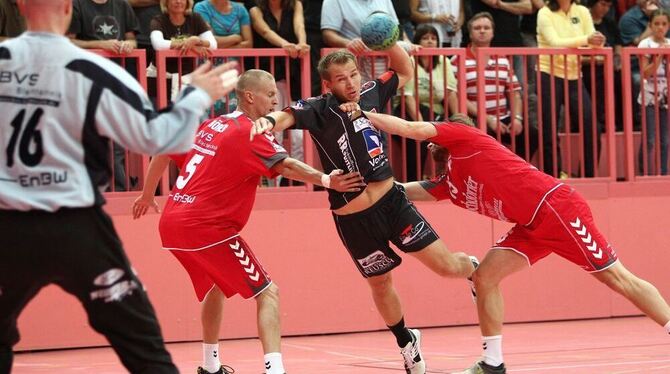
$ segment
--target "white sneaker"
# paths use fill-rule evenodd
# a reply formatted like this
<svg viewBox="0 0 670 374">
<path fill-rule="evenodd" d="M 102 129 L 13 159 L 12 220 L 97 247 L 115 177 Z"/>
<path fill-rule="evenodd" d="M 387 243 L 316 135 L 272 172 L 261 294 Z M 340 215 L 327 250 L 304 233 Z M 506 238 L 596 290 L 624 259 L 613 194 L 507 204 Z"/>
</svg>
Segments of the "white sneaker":
<svg viewBox="0 0 670 374">
<path fill-rule="evenodd" d="M 474 304 L 475 303 L 476 304 L 477 297 L 474 283 L 471 277 L 468 277 L 467 279 L 471 292 L 471 296 Z M 476 271 L 477 267 L 478 268 L 479 264 L 479 260 L 474 256 L 469 256 L 470 259 Z"/>
<path fill-rule="evenodd" d="M 421 344 L 421 332 L 417 329 L 409 329 L 409 331 L 412 336 L 412 341 L 400 350 L 403 357 L 405 369 L 407 374 L 426 374 L 426 365 L 421 353 L 420 342 Z"/>
</svg>

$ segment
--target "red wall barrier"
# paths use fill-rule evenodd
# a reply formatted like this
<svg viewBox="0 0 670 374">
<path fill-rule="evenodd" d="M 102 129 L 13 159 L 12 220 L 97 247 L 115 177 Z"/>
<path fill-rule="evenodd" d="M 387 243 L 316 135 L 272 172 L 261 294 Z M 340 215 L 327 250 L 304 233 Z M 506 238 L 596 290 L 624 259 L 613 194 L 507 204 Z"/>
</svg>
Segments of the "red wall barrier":
<svg viewBox="0 0 670 374">
<path fill-rule="evenodd" d="M 366 284 L 355 268 L 335 232 L 324 192 L 260 193 L 249 223 L 242 233 L 281 289 L 282 331 L 284 335 L 327 333 L 385 329 L 384 324 L 376 312 Z M 634 272 L 655 284 L 666 297 L 670 297 L 670 277 L 666 271 L 670 256 L 665 228 L 670 224 L 666 207 L 670 205 L 670 183 L 666 180 L 649 180 L 632 183 L 581 181 L 575 185 L 589 200 L 599 227 L 613 244 L 624 264 Z M 581 270 L 556 256 L 550 256 L 531 269 L 512 276 L 503 285 L 507 309 L 506 322 L 557 320 L 640 314 L 636 309 Z M 157 311 L 167 341 L 200 340 L 199 307 L 186 274 L 170 254 L 161 250 L 157 229 L 158 214 L 151 214 L 138 221 L 133 221 L 129 214 L 134 196 L 111 198 L 107 209 L 112 215 L 127 252 L 145 285 Z M 465 281 L 442 279 L 430 272 L 410 256 L 404 256 L 404 263 L 393 275 L 404 305 L 407 322 L 413 326 L 436 326 L 473 324 L 478 321 Z M 84 312 L 75 299 L 52 286 L 42 291 L 27 307 L 19 321 L 22 339 L 15 349 L 20 350 L 106 345 L 105 341 L 88 327 Z M 509 229 L 509 224 L 494 221 L 458 208 L 448 203 L 418 203 L 419 207 L 452 250 L 464 250 L 482 256 L 490 245 Z M 235 297 L 226 303 L 222 335 L 224 339 L 256 336 L 255 303 Z"/>
</svg>

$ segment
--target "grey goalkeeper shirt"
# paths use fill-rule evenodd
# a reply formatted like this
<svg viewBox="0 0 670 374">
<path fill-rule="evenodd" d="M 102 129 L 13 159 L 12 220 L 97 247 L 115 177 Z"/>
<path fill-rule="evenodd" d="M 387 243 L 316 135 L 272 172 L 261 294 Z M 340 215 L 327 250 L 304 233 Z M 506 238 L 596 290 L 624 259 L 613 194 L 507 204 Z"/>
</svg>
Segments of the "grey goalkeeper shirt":
<svg viewBox="0 0 670 374">
<path fill-rule="evenodd" d="M 32 210 L 55 211 L 62 207 L 75 208 L 104 204 L 101 192 L 108 184 L 111 171 L 109 145 L 110 139 L 134 152 L 151 154 L 182 153 L 190 149 L 200 117 L 213 101 L 205 91 L 192 87 L 186 89 L 172 107 L 160 114 L 156 112 L 140 84 L 117 64 L 75 46 L 66 37 L 47 33 L 26 32 L 19 37 L 0 44 L 0 210 Z"/>
</svg>

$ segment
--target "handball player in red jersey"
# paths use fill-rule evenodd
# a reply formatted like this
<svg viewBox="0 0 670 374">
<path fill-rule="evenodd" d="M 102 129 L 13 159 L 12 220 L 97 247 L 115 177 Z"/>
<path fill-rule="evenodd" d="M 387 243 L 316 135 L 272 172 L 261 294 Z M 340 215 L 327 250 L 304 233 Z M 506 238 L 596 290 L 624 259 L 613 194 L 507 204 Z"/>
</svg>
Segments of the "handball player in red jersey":
<svg viewBox="0 0 670 374">
<path fill-rule="evenodd" d="M 553 252 L 587 271 L 600 281 L 629 300 L 644 313 L 670 333 L 670 308 L 657 289 L 650 283 L 637 277 L 624 267 L 611 245 L 596 227 L 590 209 L 585 200 L 575 189 L 544 173 L 517 156 L 493 138 L 473 127 L 470 119 L 464 116 L 454 116 L 451 122 L 436 123 L 407 121 L 389 115 L 365 113 L 377 129 L 404 137 L 432 142 L 430 147 L 436 161 L 446 161 L 446 172 L 430 180 L 403 184 L 410 199 L 432 201 L 449 199 L 458 206 L 495 219 L 517 224 L 495 244 L 482 261 L 472 277 L 477 295 L 476 301 L 482 335 L 483 359 L 462 373 L 506 373 L 502 351 L 503 299 L 498 285 L 504 278 L 533 264 Z M 346 110 L 357 110 L 357 106 L 351 102 L 351 108 Z"/>
<path fill-rule="evenodd" d="M 203 348 L 203 364 L 198 373 L 227 373 L 233 370 L 221 364 L 218 344 L 224 299 L 238 294 L 246 299 L 255 298 L 257 303 L 259 337 L 263 347 L 266 374 L 284 374 L 284 369 L 280 351 L 280 335 L 278 290 L 248 245 L 239 234 L 248 220 L 262 176 L 273 178 L 280 175 L 344 192 L 355 192 L 364 186 L 359 173 L 342 174 L 340 169 L 326 175 L 291 157 L 270 133 L 248 141 L 253 120 L 272 111 L 277 103 L 277 89 L 273 76 L 263 70 L 248 70 L 240 78 L 236 88 L 239 103 L 237 111 L 203 122 L 196 135 L 195 143 L 187 154 L 172 156 L 181 171 L 169 196 L 160 221 L 159 227 L 163 248 L 169 250 L 186 269 L 192 281 L 198 300 L 202 302 Z M 135 219 L 144 214 L 150 206 L 158 209 L 153 194 L 162 174 L 169 162 L 168 157 L 152 158 L 142 196 L 136 200 L 133 210 Z"/>
</svg>

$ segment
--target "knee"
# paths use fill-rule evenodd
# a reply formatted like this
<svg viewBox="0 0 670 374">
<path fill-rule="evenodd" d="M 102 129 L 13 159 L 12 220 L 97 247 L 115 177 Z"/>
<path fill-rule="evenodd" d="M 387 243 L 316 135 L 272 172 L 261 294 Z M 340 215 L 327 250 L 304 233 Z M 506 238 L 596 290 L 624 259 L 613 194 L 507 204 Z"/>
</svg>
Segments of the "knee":
<svg viewBox="0 0 670 374">
<path fill-rule="evenodd" d="M 260 303 L 266 303 L 279 304 L 279 289 L 277 285 L 273 282 L 262 292 L 258 295 L 257 300 Z"/>
<path fill-rule="evenodd" d="M 368 278 L 368 283 L 373 294 L 384 294 L 388 292 L 393 287 L 392 280 L 390 273 L 381 275 Z"/>
<path fill-rule="evenodd" d="M 495 277 L 494 277 L 492 272 L 489 271 L 481 266 L 472 274 L 471 278 L 477 290 L 488 289 L 492 288 L 497 287 L 500 281 Z"/>
</svg>

